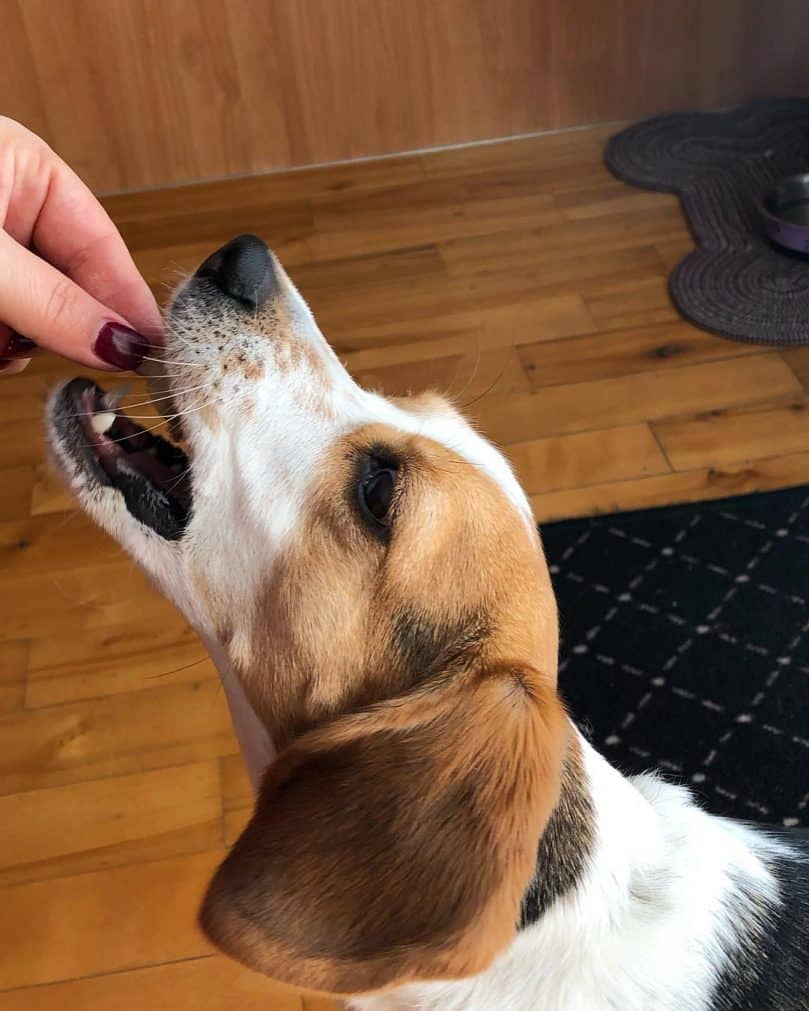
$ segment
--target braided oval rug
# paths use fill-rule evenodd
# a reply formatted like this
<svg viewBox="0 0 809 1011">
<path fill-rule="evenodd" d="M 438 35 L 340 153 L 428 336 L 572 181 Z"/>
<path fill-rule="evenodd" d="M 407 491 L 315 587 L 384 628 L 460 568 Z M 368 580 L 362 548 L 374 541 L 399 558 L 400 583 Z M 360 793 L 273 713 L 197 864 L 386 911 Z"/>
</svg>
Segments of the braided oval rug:
<svg viewBox="0 0 809 1011">
<path fill-rule="evenodd" d="M 754 103 L 725 112 L 675 114 L 657 117 L 635 124 L 610 139 L 605 154 L 606 165 L 619 178 L 635 186 L 678 193 L 698 247 L 676 267 L 670 278 L 671 297 L 681 314 L 697 326 L 737 340 L 773 345 L 794 346 L 809 343 L 809 256 L 789 252 L 771 243 L 761 227 L 755 200 L 781 176 L 809 172 L 809 99 L 793 98 Z"/>
</svg>

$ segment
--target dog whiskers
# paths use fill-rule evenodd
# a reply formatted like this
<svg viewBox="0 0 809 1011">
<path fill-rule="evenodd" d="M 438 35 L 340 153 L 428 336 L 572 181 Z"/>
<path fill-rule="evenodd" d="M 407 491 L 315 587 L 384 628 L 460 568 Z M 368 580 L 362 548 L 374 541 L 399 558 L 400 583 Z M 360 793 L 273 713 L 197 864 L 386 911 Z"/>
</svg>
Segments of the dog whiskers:
<svg viewBox="0 0 809 1011">
<path fill-rule="evenodd" d="M 194 661 L 176 668 L 156 674 L 148 675 L 144 675 L 144 679 L 148 680 L 160 678 L 172 675 L 194 667 L 206 661 L 211 660 L 207 654 L 202 657 Z"/>
<path fill-rule="evenodd" d="M 191 362 L 180 361 L 175 359 L 158 358 L 154 356 L 145 355 L 143 360 L 157 363 L 175 366 L 190 367 L 206 368 L 208 367 L 207 363 Z"/>
<path fill-rule="evenodd" d="M 212 380 L 211 382 L 188 388 L 166 395 L 152 398 L 132 404 L 126 406 L 124 410 L 128 417 L 128 410 L 144 406 L 150 406 L 163 401 L 171 400 L 191 392 L 207 389 L 214 385 L 216 381 Z M 79 417 L 92 416 L 98 413 L 94 411 L 72 413 L 71 417 Z"/>
</svg>

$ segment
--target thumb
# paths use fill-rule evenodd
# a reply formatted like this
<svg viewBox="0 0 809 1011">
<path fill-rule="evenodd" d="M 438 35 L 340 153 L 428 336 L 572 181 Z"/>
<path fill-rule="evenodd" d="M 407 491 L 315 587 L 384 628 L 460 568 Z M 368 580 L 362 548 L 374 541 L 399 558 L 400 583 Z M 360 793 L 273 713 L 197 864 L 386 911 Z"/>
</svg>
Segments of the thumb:
<svg viewBox="0 0 809 1011">
<path fill-rule="evenodd" d="M 149 351 L 149 342 L 134 330 L 116 313 L 94 298 L 58 270 L 18 243 L 4 231 L 0 231 L 0 320 L 19 334 L 29 338 L 42 347 L 87 366 L 102 369 L 136 369 Z"/>
</svg>

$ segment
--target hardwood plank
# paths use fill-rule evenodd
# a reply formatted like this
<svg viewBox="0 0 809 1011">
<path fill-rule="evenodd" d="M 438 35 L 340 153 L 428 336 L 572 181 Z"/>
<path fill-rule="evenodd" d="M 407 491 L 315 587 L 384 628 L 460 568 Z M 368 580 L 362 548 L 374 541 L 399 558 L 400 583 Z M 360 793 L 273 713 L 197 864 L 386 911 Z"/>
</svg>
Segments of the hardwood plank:
<svg viewBox="0 0 809 1011">
<path fill-rule="evenodd" d="M 752 409 L 715 410 L 692 417 L 674 419 L 655 423 L 654 430 L 675 470 L 687 470 L 702 466 L 717 467 L 771 456 L 775 445 L 783 455 L 809 451 L 809 401 L 801 399 L 789 403 Z"/>
<path fill-rule="evenodd" d="M 85 595 L 82 602 L 83 628 L 90 630 L 119 628 L 132 620 L 133 610 L 137 607 L 138 620 L 152 627 L 158 627 L 163 623 L 176 617 L 176 612 L 171 604 L 144 580 L 144 586 L 130 578 L 128 593 L 126 584 L 119 588 L 116 583 L 112 594 L 104 592 L 104 587 L 97 588 L 94 576 L 90 574 L 86 580 L 87 589 L 83 591 Z M 117 568 L 110 576 L 115 581 L 119 574 Z"/>
<path fill-rule="evenodd" d="M 0 964 L 0 990 L 111 972 L 212 953 L 212 947 L 196 926 L 196 914 L 205 887 L 225 851 L 218 850 L 54 879 L 7 886 L 3 890 L 3 915 L 0 919 L 0 949 L 5 954 Z"/>
<path fill-rule="evenodd" d="M 558 258 L 573 255 L 607 255 L 617 250 L 643 246 L 653 246 L 667 238 L 677 242 L 687 239 L 689 234 L 679 207 L 668 205 L 639 215 L 586 219 L 530 228 L 527 223 L 512 231 L 469 237 L 442 242 L 438 248 L 451 276 L 486 273 L 496 269 L 502 271 L 530 266 L 541 268 L 554 264 Z"/>
<path fill-rule="evenodd" d="M 625 479 L 670 471 L 669 466 L 648 425 L 640 424 L 618 428 L 557 436 L 506 446 L 506 452 L 526 492 L 531 494 Z"/>
<path fill-rule="evenodd" d="M 586 298 L 595 298 L 611 292 L 618 285 L 631 278 L 636 282 L 644 277 L 661 277 L 661 263 L 656 249 L 651 246 L 637 245 L 614 249 L 607 257 L 600 251 L 581 250 L 574 253 L 561 247 L 553 258 L 536 258 L 532 256 L 505 271 L 496 259 L 485 261 L 489 269 L 484 272 L 479 270 L 470 272 L 450 271 L 451 278 L 474 277 L 478 280 L 475 289 L 482 294 L 502 288 L 506 290 L 552 290 L 554 294 L 577 292 Z"/>
<path fill-rule="evenodd" d="M 809 346 L 782 351 L 782 356 L 788 365 L 801 383 L 804 389 L 809 393 Z"/>
<path fill-rule="evenodd" d="M 656 248 L 661 259 L 668 272 L 671 272 L 687 256 L 694 251 L 694 241 L 689 237 L 679 239 L 671 239 L 656 243 Z"/>
<path fill-rule="evenodd" d="M 44 572 L 29 575 L 24 572 L 15 579 L 0 579 L 0 604 L 7 618 L 0 626 L 0 640 L 38 637 L 43 629 L 75 632 L 90 624 L 102 624 L 101 616 L 113 609 L 121 611 L 120 625 L 144 591 L 146 580 L 134 573 L 130 562 L 96 565 L 60 573 Z M 3 524 L 0 531 L 7 542 L 13 541 L 14 534 L 10 524 Z M 26 524 L 21 520 L 18 527 L 20 538 Z M 67 524 L 63 536 L 70 537 Z"/>
<path fill-rule="evenodd" d="M 253 792 L 241 754 L 227 755 L 220 759 L 220 767 L 223 810 L 226 812 L 230 810 L 242 807 L 252 807 L 254 800 Z"/>
<path fill-rule="evenodd" d="M 315 292 L 334 297 L 345 291 L 361 290 L 370 285 L 389 284 L 391 292 L 405 288 L 412 279 L 429 279 L 434 283 L 442 281 L 446 276 L 445 268 L 436 246 L 432 244 L 344 259 L 315 261 L 293 266 L 289 272 L 292 279 L 308 300 Z"/>
<path fill-rule="evenodd" d="M 572 221 L 621 215 L 643 215 L 650 211 L 661 209 L 669 209 L 678 206 L 678 196 L 671 194 L 633 188 L 618 180 L 609 178 L 593 186 L 579 188 L 555 193 L 555 204 L 562 212 L 565 218 Z"/>
<path fill-rule="evenodd" d="M 224 843 L 229 846 L 234 843 L 246 825 L 253 812 L 255 799 L 241 755 L 223 756 L 221 765 Z"/>
<path fill-rule="evenodd" d="M 188 960 L 136 969 L 5 992 L 2 996 L 2 1011 L 123 1011 L 254 1011 L 302 1011 L 305 1006 L 297 993 L 224 957 L 202 955 Z M 322 1008 L 336 1011 L 337 1005 L 325 1003 Z"/>
<path fill-rule="evenodd" d="M 30 646 L 28 641 L 12 641 L 0 643 L 0 713 L 13 711 L 22 707 L 24 697 L 27 665 Z"/>
<path fill-rule="evenodd" d="M 31 502 L 30 513 L 34 516 L 56 513 L 68 513 L 77 511 L 78 507 L 75 499 L 65 485 L 48 464 L 41 464 L 36 467 L 31 494 Z"/>
<path fill-rule="evenodd" d="M 286 205 L 305 206 L 309 200 L 326 197 L 333 200 L 352 199 L 359 194 L 396 188 L 421 181 L 427 176 L 420 155 L 405 155 L 381 160 L 365 160 L 302 168 L 293 172 L 268 172 L 235 179 L 220 179 L 187 185 L 168 186 L 147 191 L 131 191 L 103 196 L 102 204 L 117 224 L 126 225 L 147 221 L 156 226 L 170 212 L 189 222 L 211 214 L 222 214 L 225 208 L 245 213 L 263 207 L 282 208 Z M 158 247 L 163 248 L 177 241 L 173 228 L 157 233 Z"/>
<path fill-rule="evenodd" d="M 7 582 L 21 575 L 34 576 L 47 573 L 72 572 L 89 565 L 117 565 L 128 557 L 120 546 L 101 530 L 82 512 L 72 512 L 67 514 L 50 514 L 30 517 L 26 519 L 0 523 L 0 581 Z"/>
<path fill-rule="evenodd" d="M 440 293 L 435 293 L 433 307 L 419 308 L 420 318 L 397 315 L 398 306 L 373 320 L 364 320 L 352 309 L 353 320 L 323 321 L 323 328 L 336 350 L 356 367 L 363 367 L 369 361 L 377 361 L 376 348 L 387 348 L 383 357 L 386 364 L 447 356 L 463 351 L 511 346 L 518 341 L 549 340 L 593 331 L 595 327 L 581 297 L 576 294 L 533 293 L 518 297 L 489 296 L 488 305 L 480 301 L 473 306 L 458 295 L 454 306 L 442 305 Z M 374 353 L 364 358 L 347 353 L 373 347 Z"/>
<path fill-rule="evenodd" d="M 400 278 L 392 276 L 363 284 L 357 283 L 330 289 L 302 287 L 302 292 L 312 307 L 324 332 L 332 336 L 335 332 L 351 334 L 355 346 L 360 339 L 357 335 L 370 331 L 386 333 L 394 314 L 409 326 L 427 325 L 438 314 L 448 315 L 473 309 L 481 311 L 494 310 L 518 299 L 533 298 L 541 294 L 536 277 L 527 272 L 491 275 L 484 282 L 476 278 L 447 278 L 439 261 L 429 274 Z"/>
<path fill-rule="evenodd" d="M 253 812 L 253 806 L 238 807 L 223 813 L 223 838 L 226 845 L 231 846 L 235 843 L 247 825 Z"/>
<path fill-rule="evenodd" d="M 189 212 L 181 200 L 178 207 L 173 200 L 178 195 L 171 191 L 162 191 L 163 214 L 159 216 L 121 218 L 115 221 L 127 244 L 143 266 L 150 280 L 155 280 L 148 267 L 149 261 L 140 259 L 148 250 L 153 257 L 156 251 L 164 248 L 167 234 L 171 238 L 170 255 L 172 260 L 181 256 L 178 249 L 192 247 L 197 262 L 220 245 L 242 232 L 251 231 L 260 234 L 276 249 L 282 249 L 293 241 L 313 236 L 314 228 L 311 206 L 306 202 L 268 205 L 261 202 L 250 202 L 241 206 L 222 201 L 216 208 L 206 212 Z"/>
<path fill-rule="evenodd" d="M 58 579 L 49 573 L 31 577 L 23 576 L 15 580 L 0 580 L 0 605 L 5 611 L 6 619 L 0 626 L 0 641 L 37 637 L 46 630 L 79 631 L 85 624 L 87 617 L 83 610 L 83 603 L 91 604 L 86 594 L 92 593 L 92 587 L 102 584 L 124 592 L 125 582 L 119 569 L 101 566 L 74 573 L 62 573 Z"/>
<path fill-rule="evenodd" d="M 809 483 L 809 452 L 757 460 L 747 464 L 728 465 L 720 469 L 704 468 L 618 482 L 613 482 L 531 496 L 531 503 L 538 522 L 547 522 L 557 519 L 641 509 L 667 504 L 707 500 Z"/>
<path fill-rule="evenodd" d="M 0 486 L 3 490 L 0 500 L 0 524 L 8 520 L 15 519 L 22 515 L 27 515 L 30 508 L 36 476 L 35 468 L 31 464 L 0 469 Z"/>
<path fill-rule="evenodd" d="M 17 469 L 30 466 L 32 459 L 38 459 L 41 445 L 41 432 L 38 426 L 23 418 L 16 418 L 12 420 L 8 420 L 0 424 L 0 471 L 8 469 Z"/>
<path fill-rule="evenodd" d="M 0 796 L 0 823 L 5 826 L 0 838 L 0 886 L 75 874 L 216 848 L 221 844 L 221 807 L 219 767 L 215 760 L 124 776 Z"/>
<path fill-rule="evenodd" d="M 32 641 L 28 663 L 28 675 L 25 693 L 25 706 L 33 708 L 210 679 L 216 680 L 218 675 L 198 637 L 179 614 L 166 604 L 164 621 L 142 620 L 134 613 L 124 624 L 83 629 L 79 636 L 74 631 L 53 631 L 46 637 L 37 637 Z"/>
<path fill-rule="evenodd" d="M 756 345 L 729 341 L 700 330 L 680 319 L 668 322 L 568 338 L 562 340 L 521 345 L 517 353 L 534 388 L 539 389 L 544 387 L 674 368 L 728 358 L 765 353 L 765 349 Z"/>
<path fill-rule="evenodd" d="M 511 164 L 505 156 L 506 147 L 510 142 L 498 142 L 491 146 L 498 148 L 498 161 L 492 160 L 486 168 L 471 161 L 469 166 L 456 172 L 442 171 L 428 172 L 428 178 L 464 179 L 469 186 L 477 182 L 480 187 L 478 192 L 492 195 L 530 193 L 564 194 L 574 190 L 586 189 L 611 178 L 601 161 L 596 143 L 590 135 L 587 146 L 580 144 L 565 151 L 558 149 L 554 152 L 539 153 L 532 158 L 526 157 L 527 138 L 511 148 L 518 148 L 524 153 Z M 424 161 L 434 162 L 447 156 L 462 155 L 467 151 L 480 152 L 484 148 L 477 146 L 473 148 L 451 149 L 425 153 L 422 157 Z M 552 140 L 561 135 L 541 135 Z"/>
<path fill-rule="evenodd" d="M 170 605 L 153 590 L 131 561 L 111 563 L 92 563 L 80 568 L 66 568 L 57 573 L 46 571 L 30 574 L 24 571 L 15 577 L 3 578 L 0 573 L 0 604 L 7 618 L 0 626 L 0 640 L 41 636 L 44 629 L 65 631 L 124 624 L 137 605 L 140 620 L 147 621 L 153 616 L 157 621 L 170 611 Z M 11 524 L 2 524 L 2 534 L 13 545 L 14 529 Z M 70 522 L 62 527 L 62 539 L 67 542 L 70 535 Z M 18 537 L 22 537 L 26 527 L 26 520 L 17 524 Z"/>
<path fill-rule="evenodd" d="M 314 208 L 314 226 L 317 230 L 317 247 L 320 258 L 332 259 L 370 253 L 379 253 L 399 247 L 427 245 L 467 236 L 484 236 L 523 226 L 527 220 L 538 226 L 560 222 L 562 218 L 549 194 L 541 193 L 531 195 L 490 199 L 460 197 L 450 200 L 440 194 L 430 194 L 421 204 L 397 199 L 395 194 L 390 194 L 386 206 L 363 207 L 336 205 Z"/>
<path fill-rule="evenodd" d="M 465 404 L 494 392 L 500 393 L 531 390 L 531 386 L 517 353 L 509 347 L 490 351 L 476 351 L 430 359 L 429 374 L 425 370 L 424 362 L 410 362 L 353 370 L 354 377 L 363 387 L 381 392 L 389 396 L 406 396 L 428 388 L 450 396 L 463 411 Z"/>
<path fill-rule="evenodd" d="M 595 429 L 670 417 L 692 412 L 787 399 L 800 393 L 798 381 L 775 352 L 749 358 L 734 359 L 560 386 L 549 387 L 530 394 L 492 395 L 475 404 L 472 412 L 489 437 L 502 445 L 551 435 Z"/>
<path fill-rule="evenodd" d="M 668 290 L 668 280 L 662 273 L 658 276 L 639 280 L 633 285 L 629 284 L 585 299 L 586 306 L 600 330 L 606 331 L 622 328 L 636 327 L 672 321 L 679 318 L 671 302 Z"/>
<path fill-rule="evenodd" d="M 4 740 L 0 760 L 0 795 L 213 759 L 238 751 L 220 683 L 213 681 L 187 683 L 82 702 L 0 714 L 0 739 Z"/>
</svg>

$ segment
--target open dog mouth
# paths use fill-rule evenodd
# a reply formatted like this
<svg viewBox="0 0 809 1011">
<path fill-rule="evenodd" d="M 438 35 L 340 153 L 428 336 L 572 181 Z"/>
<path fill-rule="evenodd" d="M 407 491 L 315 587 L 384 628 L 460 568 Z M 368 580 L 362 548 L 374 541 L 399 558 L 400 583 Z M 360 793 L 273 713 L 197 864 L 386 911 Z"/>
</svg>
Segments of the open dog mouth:
<svg viewBox="0 0 809 1011">
<path fill-rule="evenodd" d="M 90 485 L 112 487 L 120 493 L 128 511 L 137 520 L 166 540 L 180 540 L 191 515 L 192 497 L 189 460 L 184 451 L 165 438 L 137 424 L 118 408 L 120 397 L 106 392 L 94 382 L 84 377 L 68 381 L 57 393 L 51 405 L 50 425 L 58 455 L 68 459 Z"/>
</svg>

